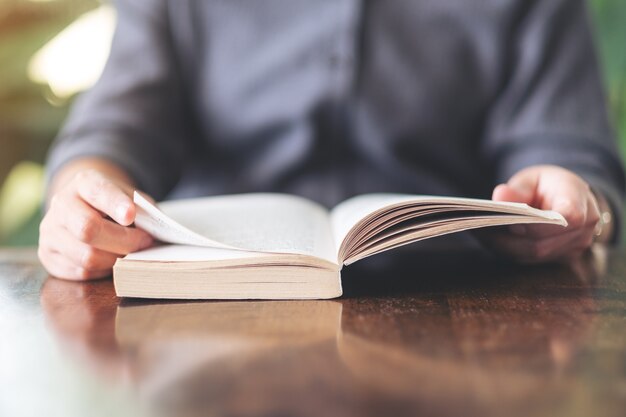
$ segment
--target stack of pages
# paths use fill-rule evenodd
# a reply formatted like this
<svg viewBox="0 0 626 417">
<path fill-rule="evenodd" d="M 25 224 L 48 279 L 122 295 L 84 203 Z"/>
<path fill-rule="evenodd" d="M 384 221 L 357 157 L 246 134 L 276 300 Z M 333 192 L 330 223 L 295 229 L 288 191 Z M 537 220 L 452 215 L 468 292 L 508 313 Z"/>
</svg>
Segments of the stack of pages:
<svg viewBox="0 0 626 417">
<path fill-rule="evenodd" d="M 366 194 L 349 199 L 330 210 L 304 198 L 281 194 L 246 194 L 173 201 L 154 205 L 136 192 L 134 198 L 138 211 L 135 224 L 166 244 L 131 254 L 118 260 L 114 267 L 114 281 L 117 295 L 127 297 L 189 299 L 274 299 L 333 298 L 342 295 L 340 272 L 342 267 L 369 256 L 420 240 L 466 230 L 492 226 L 539 223 L 567 226 L 564 218 L 558 213 L 535 209 L 523 204 L 474 199 L 390 194 Z"/>
</svg>

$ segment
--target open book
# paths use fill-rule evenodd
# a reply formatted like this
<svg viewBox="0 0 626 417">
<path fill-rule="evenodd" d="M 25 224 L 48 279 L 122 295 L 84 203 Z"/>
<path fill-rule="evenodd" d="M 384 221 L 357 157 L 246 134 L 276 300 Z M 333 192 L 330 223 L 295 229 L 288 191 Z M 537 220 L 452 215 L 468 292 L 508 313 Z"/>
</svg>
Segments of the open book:
<svg viewBox="0 0 626 417">
<path fill-rule="evenodd" d="M 136 192 L 134 198 L 138 211 L 135 224 L 166 244 L 130 254 L 116 262 L 113 275 L 117 296 L 153 298 L 206 299 L 273 299 L 332 298 L 342 295 L 340 272 L 342 267 L 369 256 L 420 240 L 460 231 L 484 227 L 528 223 L 541 223 L 567 226 L 561 214 L 532 208 L 524 204 L 496 202 L 476 199 L 388 194 L 366 194 L 349 199 L 330 210 L 304 198 L 281 194 L 248 194 L 210 197 L 166 202 L 155 206 Z"/>
</svg>

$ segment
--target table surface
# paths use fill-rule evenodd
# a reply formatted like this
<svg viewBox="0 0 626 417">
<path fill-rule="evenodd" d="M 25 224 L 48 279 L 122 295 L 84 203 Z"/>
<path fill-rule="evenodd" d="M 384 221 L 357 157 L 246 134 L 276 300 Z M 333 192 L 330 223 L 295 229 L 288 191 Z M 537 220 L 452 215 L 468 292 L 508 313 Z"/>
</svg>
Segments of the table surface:
<svg viewBox="0 0 626 417">
<path fill-rule="evenodd" d="M 0 416 L 140 416 L 251 415 L 284 416 L 387 415 L 478 416 L 625 416 L 626 400 L 626 250 L 613 251 L 597 248 L 574 265 L 517 266 L 468 253 L 415 255 L 389 265 L 370 263 L 344 271 L 344 298 L 327 301 L 162 302 L 116 298 L 111 279 L 78 284 L 47 277 L 32 250 L 0 250 Z"/>
</svg>

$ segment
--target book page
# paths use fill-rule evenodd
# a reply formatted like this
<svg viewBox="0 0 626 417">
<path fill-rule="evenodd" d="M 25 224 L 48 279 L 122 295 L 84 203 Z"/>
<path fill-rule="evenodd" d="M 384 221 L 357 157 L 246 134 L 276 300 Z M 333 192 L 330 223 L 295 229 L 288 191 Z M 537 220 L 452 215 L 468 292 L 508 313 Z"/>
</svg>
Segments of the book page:
<svg viewBox="0 0 626 417">
<path fill-rule="evenodd" d="M 183 226 L 163 213 L 159 208 L 135 191 L 134 196 L 134 202 L 137 208 L 135 223 L 136 226 L 146 231 L 155 238 L 163 242 L 180 244 L 185 245 L 193 245 L 207 247 L 229 249 L 237 249 L 210 239 L 195 232 Z"/>
<path fill-rule="evenodd" d="M 241 194 L 172 201 L 161 203 L 156 207 L 145 200 L 140 202 L 145 214 L 149 216 L 140 218 L 136 224 L 164 242 L 208 247 L 274 253 L 292 253 L 313 256 L 337 263 L 337 254 L 334 244 L 328 211 L 321 206 L 303 198 L 280 194 Z M 151 206 L 150 211 L 145 210 L 147 202 Z"/>
<path fill-rule="evenodd" d="M 366 218 L 382 210 L 392 210 L 399 207 L 416 206 L 416 211 L 419 205 L 434 207 L 454 205 L 460 208 L 475 209 L 479 208 L 489 211 L 534 216 L 563 224 L 566 222 L 559 213 L 536 209 L 522 203 L 508 202 L 497 202 L 489 200 L 466 198 L 419 195 L 389 194 L 367 194 L 351 198 L 337 205 L 331 212 L 331 222 L 335 244 L 338 249 L 351 230 Z"/>
<path fill-rule="evenodd" d="M 146 249 L 126 255 L 125 260 L 163 262 L 188 262 L 211 261 L 218 261 L 236 259 L 238 260 L 245 259 L 265 257 L 269 255 L 259 252 L 252 252 L 237 250 L 208 247 L 180 245 L 166 245 L 158 246 Z"/>
<path fill-rule="evenodd" d="M 335 244 L 338 249 L 348 233 L 359 221 L 363 220 L 367 216 L 390 205 L 412 201 L 416 201 L 422 199 L 426 200 L 428 196 L 416 196 L 397 194 L 366 194 L 351 198 L 342 202 L 331 210 L 331 222 Z"/>
</svg>

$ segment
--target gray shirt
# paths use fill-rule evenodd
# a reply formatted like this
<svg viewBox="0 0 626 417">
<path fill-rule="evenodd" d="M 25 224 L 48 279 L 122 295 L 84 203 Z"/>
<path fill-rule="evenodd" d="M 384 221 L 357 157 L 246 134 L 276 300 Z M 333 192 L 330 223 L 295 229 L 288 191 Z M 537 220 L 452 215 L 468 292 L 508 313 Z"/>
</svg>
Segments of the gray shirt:
<svg viewBox="0 0 626 417">
<path fill-rule="evenodd" d="M 555 164 L 573 170 L 606 195 L 616 212 L 620 214 L 624 188 L 624 174 L 609 124 L 584 1 L 580 0 L 181 0 L 118 0 L 118 24 L 108 63 L 98 84 L 78 100 L 49 157 L 49 176 L 70 159 L 93 155 L 109 159 L 128 171 L 140 187 L 157 198 L 262 191 L 281 191 L 307 196 L 330 206 L 350 196 L 367 192 L 394 192 L 489 197 L 493 187 L 528 165 Z"/>
</svg>

